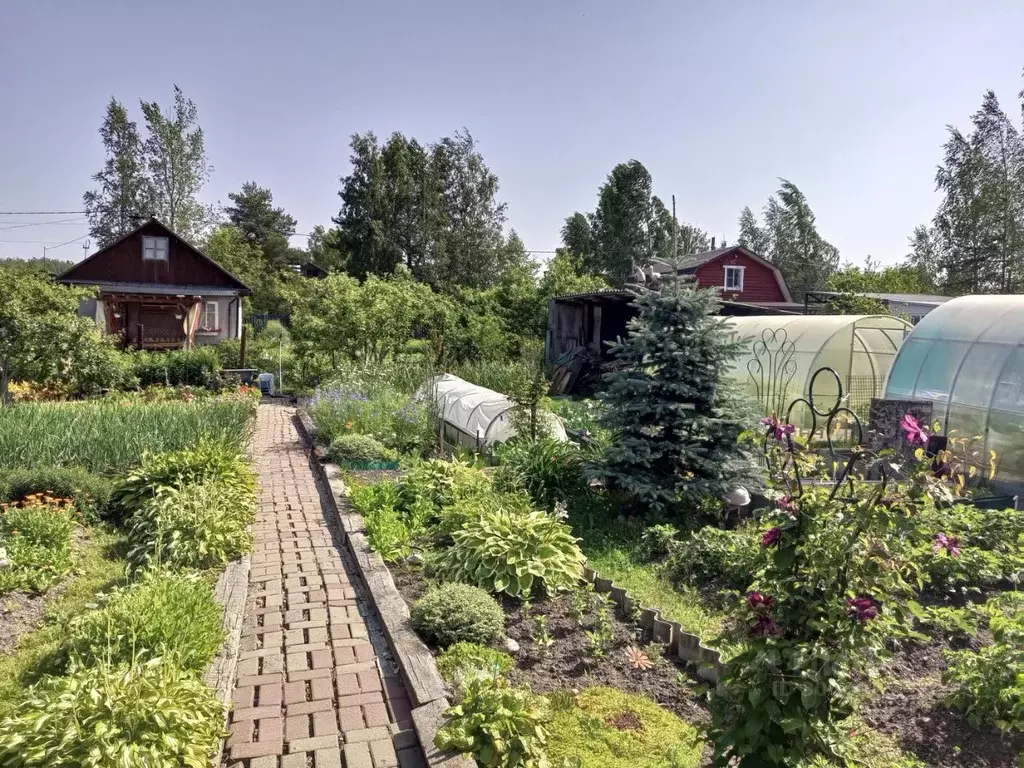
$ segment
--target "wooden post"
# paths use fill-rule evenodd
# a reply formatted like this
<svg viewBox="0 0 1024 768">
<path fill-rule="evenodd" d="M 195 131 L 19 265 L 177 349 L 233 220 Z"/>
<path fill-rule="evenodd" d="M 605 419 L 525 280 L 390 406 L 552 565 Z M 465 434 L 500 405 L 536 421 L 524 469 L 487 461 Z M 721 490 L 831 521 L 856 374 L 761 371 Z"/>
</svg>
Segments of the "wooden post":
<svg viewBox="0 0 1024 768">
<path fill-rule="evenodd" d="M 245 369 L 246 365 L 247 341 L 247 327 L 244 323 L 241 328 L 240 341 L 240 347 L 239 368 Z"/>
</svg>

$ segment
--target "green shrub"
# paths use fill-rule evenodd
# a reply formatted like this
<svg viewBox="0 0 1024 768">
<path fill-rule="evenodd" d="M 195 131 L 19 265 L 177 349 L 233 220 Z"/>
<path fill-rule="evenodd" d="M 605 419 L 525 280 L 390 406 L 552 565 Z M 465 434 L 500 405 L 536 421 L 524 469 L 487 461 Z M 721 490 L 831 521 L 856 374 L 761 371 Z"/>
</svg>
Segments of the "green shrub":
<svg viewBox="0 0 1024 768">
<path fill-rule="evenodd" d="M 389 462 L 396 461 L 398 457 L 397 453 L 370 435 L 358 434 L 345 434 L 336 438 L 331 442 L 328 453 L 331 460 L 340 464 L 351 462 Z"/>
<path fill-rule="evenodd" d="M 167 660 L 156 659 L 141 665 L 111 665 L 103 661 L 93 667 L 84 667 L 68 675 L 45 678 L 30 689 L 14 713 L 0 723 L 0 765 L 24 768 L 109 768 L 113 766 L 147 766 L 151 768 L 207 768 L 221 738 L 224 710 L 214 691 L 190 673 Z"/>
<path fill-rule="evenodd" d="M 377 509 L 365 515 L 364 520 L 368 540 L 372 548 L 387 562 L 396 562 L 409 555 L 412 532 L 400 512 L 393 507 L 386 506 Z"/>
<path fill-rule="evenodd" d="M 399 480 L 397 488 L 400 498 L 401 508 L 408 510 L 420 503 L 429 503 L 438 514 L 461 499 L 470 498 L 491 489 L 491 481 L 483 471 L 458 460 L 449 461 L 440 459 L 418 462 Z"/>
<path fill-rule="evenodd" d="M 414 603 L 411 609 L 411 619 L 413 628 L 429 641 L 443 648 L 459 642 L 471 642 L 487 645 L 503 637 L 505 617 L 501 607 L 495 599 L 481 589 L 463 583 L 447 583 L 434 588 Z"/>
<path fill-rule="evenodd" d="M 38 467 L 13 469 L 0 472 L 0 501 L 20 501 L 32 494 L 47 494 L 54 497 L 73 499 L 76 508 L 85 520 L 94 522 L 106 516 L 110 506 L 115 484 L 113 480 L 92 473 L 82 467 Z"/>
<path fill-rule="evenodd" d="M 943 680 L 956 686 L 950 701 L 965 711 L 974 727 L 989 722 L 1004 731 L 1024 731 L 1024 597 L 1017 593 L 1008 593 L 986 607 L 991 616 L 990 623 L 994 641 L 992 645 L 982 647 L 979 651 L 946 651 L 950 665 L 943 675 Z"/>
<path fill-rule="evenodd" d="M 514 664 L 512 657 L 507 653 L 472 642 L 459 642 L 450 646 L 437 657 L 438 672 L 447 683 L 460 687 L 468 680 L 477 677 L 504 677 L 510 672 Z"/>
<path fill-rule="evenodd" d="M 648 698 L 607 687 L 591 687 L 574 697 L 552 696 L 554 713 L 549 728 L 549 756 L 553 762 L 560 758 L 579 758 L 579 768 L 633 768 L 639 766 L 671 766 L 675 768 L 694 768 L 700 764 L 702 746 L 695 728 Z"/>
<path fill-rule="evenodd" d="M 206 668 L 215 656 L 223 640 L 221 609 L 214 598 L 213 589 L 207 581 L 191 576 L 166 573 L 154 573 L 124 589 L 116 590 L 104 598 L 102 606 L 74 618 L 69 632 L 68 653 L 72 667 L 90 666 L 102 659 L 112 663 L 127 663 L 144 661 L 154 657 L 169 656 L 185 669 L 199 672 Z"/>
<path fill-rule="evenodd" d="M 249 528 L 255 518 L 255 502 L 253 494 L 215 480 L 206 481 L 170 489 L 145 503 L 132 515 L 127 527 L 130 548 L 127 557 L 133 569 L 161 566 L 177 569 L 191 568 L 202 569 L 225 565 L 251 550 L 252 538 Z"/>
<path fill-rule="evenodd" d="M 458 704 L 445 712 L 448 721 L 437 733 L 435 744 L 437 748 L 471 754 L 479 766 L 490 768 L 543 768 L 548 765 L 546 750 L 547 734 L 545 726 L 551 719 L 550 707 L 544 697 L 535 695 L 527 688 L 513 687 L 503 678 L 477 678 L 467 682 Z"/>
<path fill-rule="evenodd" d="M 201 346 L 190 350 L 175 350 L 164 352 L 136 352 L 134 362 L 134 373 L 141 386 L 160 385 L 217 388 L 219 383 L 217 374 L 221 366 L 220 354 L 213 346 Z"/>
<path fill-rule="evenodd" d="M 641 535 L 637 553 L 646 561 L 652 561 L 661 559 L 672 553 L 678 545 L 676 537 L 679 532 L 674 526 L 667 524 L 660 524 L 647 527 Z"/>
<path fill-rule="evenodd" d="M 583 455 L 578 447 L 572 443 L 551 439 L 531 440 L 515 440 L 500 447 L 497 452 L 500 464 L 495 477 L 495 485 L 500 490 L 525 489 L 536 506 L 552 511 L 557 503 L 572 503 L 576 498 L 589 492 L 588 484 L 583 472 Z"/>
<path fill-rule="evenodd" d="M 758 549 L 757 538 L 745 529 L 727 531 L 709 525 L 697 531 L 676 546 L 667 566 L 674 580 L 697 585 L 710 585 L 725 589 L 745 590 L 753 579 Z"/>
<path fill-rule="evenodd" d="M 72 508 L 62 501 L 51 501 L 44 497 L 26 501 L 23 505 L 0 508 L 0 546 L 6 549 L 10 565 L 0 571 L 0 594 L 16 589 L 43 592 L 63 577 L 71 569 L 72 536 L 75 526 Z"/>
<path fill-rule="evenodd" d="M 582 576 L 582 569 L 585 559 L 570 528 L 549 513 L 499 508 L 485 512 L 453 533 L 454 544 L 440 555 L 438 571 L 448 578 L 475 584 L 495 593 L 504 592 L 514 597 L 527 598 L 537 586 L 550 594 L 577 586 Z"/>
<path fill-rule="evenodd" d="M 153 498 L 180 489 L 186 485 L 207 482 L 216 482 L 224 489 L 240 498 L 253 495 L 255 491 L 255 477 L 238 449 L 224 442 L 200 441 L 195 447 L 169 452 L 144 455 L 141 466 L 129 472 L 114 493 L 113 504 L 124 515 L 134 512 Z"/>
<path fill-rule="evenodd" d="M 240 450 L 251 432 L 252 401 L 233 399 L 229 401 L 207 400 L 192 402 L 127 403 L 104 399 L 82 402 L 26 403 L 0 408 L 0 468 L 63 466 L 82 466 L 90 471 L 105 474 L 137 466 L 144 453 L 180 450 L 194 445 L 204 439 L 225 442 Z"/>
</svg>

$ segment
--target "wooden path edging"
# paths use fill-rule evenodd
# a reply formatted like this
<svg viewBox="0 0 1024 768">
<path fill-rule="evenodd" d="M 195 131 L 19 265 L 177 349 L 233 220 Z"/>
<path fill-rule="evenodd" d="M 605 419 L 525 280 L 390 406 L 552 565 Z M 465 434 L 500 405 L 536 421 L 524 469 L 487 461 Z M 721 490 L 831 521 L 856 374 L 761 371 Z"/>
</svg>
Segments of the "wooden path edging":
<svg viewBox="0 0 1024 768">
<path fill-rule="evenodd" d="M 223 728 L 226 732 L 234 687 L 236 670 L 240 651 L 242 627 L 247 598 L 251 563 L 249 554 L 231 563 L 219 577 L 215 590 L 215 598 L 223 611 L 222 627 L 225 634 L 224 643 L 203 677 L 204 682 L 215 690 L 218 699 L 224 705 Z M 217 752 L 211 762 L 211 766 L 221 766 L 225 740 L 219 739 Z"/>
<path fill-rule="evenodd" d="M 409 608 L 395 586 L 392 575 L 381 557 L 369 545 L 362 516 L 355 512 L 345 500 L 348 494 L 339 466 L 326 462 L 326 452 L 314 441 L 314 427 L 307 413 L 300 409 L 295 416 L 298 430 L 306 445 L 314 473 L 329 490 L 330 511 L 339 521 L 345 543 L 370 597 L 412 703 L 413 724 L 427 763 L 432 768 L 475 768 L 475 761 L 459 753 L 440 751 L 433 745 L 437 732 L 444 722 L 443 713 L 450 705 L 433 656 L 411 627 Z"/>
</svg>

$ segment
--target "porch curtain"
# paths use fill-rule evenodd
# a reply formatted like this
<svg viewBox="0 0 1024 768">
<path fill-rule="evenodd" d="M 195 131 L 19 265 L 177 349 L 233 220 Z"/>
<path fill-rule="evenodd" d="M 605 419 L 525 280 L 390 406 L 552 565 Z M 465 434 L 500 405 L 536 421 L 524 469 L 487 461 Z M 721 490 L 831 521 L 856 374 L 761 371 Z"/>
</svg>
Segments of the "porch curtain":
<svg viewBox="0 0 1024 768">
<path fill-rule="evenodd" d="M 201 302 L 197 300 L 185 313 L 183 324 L 183 329 L 186 337 L 185 348 L 191 348 L 193 344 L 195 332 L 198 326 L 201 310 Z"/>
</svg>

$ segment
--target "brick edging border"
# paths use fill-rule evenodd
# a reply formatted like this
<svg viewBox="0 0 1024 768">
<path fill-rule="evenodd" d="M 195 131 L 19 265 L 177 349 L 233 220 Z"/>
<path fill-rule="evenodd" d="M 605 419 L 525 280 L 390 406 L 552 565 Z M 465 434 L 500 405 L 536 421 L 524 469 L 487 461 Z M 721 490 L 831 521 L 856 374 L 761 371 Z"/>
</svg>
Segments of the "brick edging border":
<svg viewBox="0 0 1024 768">
<path fill-rule="evenodd" d="M 395 586 L 392 575 L 383 560 L 370 546 L 366 536 L 363 518 L 352 509 L 346 500 L 347 492 L 339 466 L 326 462 L 326 451 L 315 443 L 313 425 L 308 415 L 300 408 L 295 417 L 298 430 L 309 452 L 311 465 L 315 474 L 329 491 L 330 512 L 335 515 L 341 527 L 344 541 L 369 595 L 411 700 L 413 724 L 427 763 L 432 768 L 475 768 L 475 761 L 459 753 L 443 752 L 434 747 L 434 739 L 444 720 L 443 713 L 450 705 L 433 656 L 411 627 L 409 608 Z"/>
<path fill-rule="evenodd" d="M 215 598 L 223 611 L 222 627 L 225 634 L 224 643 L 203 677 L 204 682 L 215 690 L 218 699 L 224 706 L 224 731 L 227 727 L 235 676 L 240 650 L 242 628 L 248 591 L 251 562 L 249 555 L 245 555 L 241 559 L 231 562 L 220 576 L 215 589 Z M 212 766 L 221 766 L 225 740 L 220 738 L 216 755 L 211 761 Z"/>
</svg>

